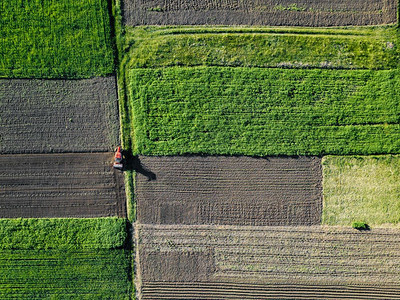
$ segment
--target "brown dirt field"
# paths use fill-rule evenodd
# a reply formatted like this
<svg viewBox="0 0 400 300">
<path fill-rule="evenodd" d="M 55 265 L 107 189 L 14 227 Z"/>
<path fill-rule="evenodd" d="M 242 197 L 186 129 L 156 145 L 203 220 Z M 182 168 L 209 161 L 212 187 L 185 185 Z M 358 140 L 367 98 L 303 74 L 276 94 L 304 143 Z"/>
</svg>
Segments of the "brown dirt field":
<svg viewBox="0 0 400 300">
<path fill-rule="evenodd" d="M 11 153 L 34 153 L 111 151 L 118 144 L 119 136 L 119 122 L 116 83 L 113 77 L 79 80 L 35 80 L 13 79 L 0 79 L 0 153 L 6 154 Z"/>
<path fill-rule="evenodd" d="M 123 9 L 125 24 L 133 26 L 142 25 L 251 25 L 292 26 L 333 26 L 390 24 L 396 22 L 397 0 L 355 0 L 351 1 L 339 0 L 322 1 L 318 0 L 299 0 L 295 2 L 288 0 L 225 0 L 221 1 L 207 0 L 191 0 L 187 1 L 175 0 L 123 0 Z"/>
<path fill-rule="evenodd" d="M 385 300 L 392 299 L 390 300 L 400 299 L 399 292 L 399 288 L 394 287 L 364 286 L 359 286 L 303 285 L 280 285 L 268 284 L 262 285 L 234 283 L 210 282 L 176 283 L 178 282 L 149 282 L 143 286 L 141 300 L 159 300 L 164 299 L 175 300 L 179 299 L 194 300 L 231 300 L 236 299 L 241 300 L 250 299 L 254 300 L 271 299 L 277 300 L 288 299 L 292 300 L 296 299 L 309 300 L 313 299 L 317 300 L 326 299 L 339 300 L 350 299 L 365 300 L 363 299 L 373 300 L 377 299 Z"/>
<path fill-rule="evenodd" d="M 113 153 L 74 153 L 76 154 L 12 155 L 0 155 L 0 218 L 36 217 L 87 217 L 126 216 L 124 182 L 123 174 L 118 171 L 114 171 L 112 167 Z"/>
<path fill-rule="evenodd" d="M 137 225 L 138 246 L 137 251 L 139 258 L 137 266 L 139 299 L 350 299 L 400 299 L 400 229 L 376 228 L 369 232 L 360 232 L 350 228 L 311 226 L 296 227 L 218 226 Z M 199 273 L 192 265 L 196 261 L 200 262 Z"/>
<path fill-rule="evenodd" d="M 314 157 L 280 158 L 222 157 L 202 157 L 198 156 L 184 157 L 148 157 L 142 156 L 138 158 L 143 169 L 137 172 L 135 194 L 137 201 L 138 222 L 145 224 L 211 224 L 234 225 L 305 225 L 320 224 L 322 207 L 322 175 L 320 158 Z"/>
</svg>

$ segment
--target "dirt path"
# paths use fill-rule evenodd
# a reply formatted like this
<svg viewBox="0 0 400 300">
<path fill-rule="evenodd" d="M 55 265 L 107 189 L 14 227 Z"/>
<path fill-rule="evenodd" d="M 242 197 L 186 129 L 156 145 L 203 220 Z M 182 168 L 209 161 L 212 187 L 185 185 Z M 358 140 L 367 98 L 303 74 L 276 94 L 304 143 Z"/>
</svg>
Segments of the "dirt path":
<svg viewBox="0 0 400 300">
<path fill-rule="evenodd" d="M 124 181 L 122 173 L 112 170 L 113 153 L 75 153 L 73 154 L 64 154 L 0 155 L 0 218 L 30 217 L 79 217 L 126 216 L 125 202 Z"/>
<path fill-rule="evenodd" d="M 141 169 L 137 174 L 135 190 L 138 208 L 138 222 L 146 224 L 214 224 L 237 225 L 311 225 L 320 223 L 322 206 L 321 167 L 319 157 L 278 158 L 221 157 L 148 157 L 140 156 Z"/>
<path fill-rule="evenodd" d="M 320 1 L 316 0 L 299 0 L 295 2 L 288 0 L 275 1 L 271 0 L 226 0 L 222 1 L 206 0 L 192 0 L 188 1 L 174 0 L 153 0 L 149 1 L 137 0 L 123 0 L 125 24 L 130 26 L 141 25 L 235 25 L 314 26 L 374 25 L 396 23 L 397 0 L 355 0 L 351 1 L 341 0 Z"/>
</svg>

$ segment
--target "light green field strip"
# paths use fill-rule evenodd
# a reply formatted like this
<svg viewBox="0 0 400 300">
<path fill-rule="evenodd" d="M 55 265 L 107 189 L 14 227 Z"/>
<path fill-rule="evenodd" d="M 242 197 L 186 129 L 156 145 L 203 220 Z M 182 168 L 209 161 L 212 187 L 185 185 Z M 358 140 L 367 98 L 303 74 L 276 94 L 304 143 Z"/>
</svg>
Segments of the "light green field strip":
<svg viewBox="0 0 400 300">
<path fill-rule="evenodd" d="M 129 68 L 177 66 L 197 66 L 201 65 L 212 66 L 274 67 L 303 68 L 315 67 L 320 68 L 371 69 L 388 69 L 398 67 L 400 58 L 399 47 L 399 34 L 394 26 L 322 29 L 275 27 L 209 27 L 199 26 L 195 27 L 183 26 L 143 26 L 141 27 L 127 27 L 125 39 L 125 62 Z"/>
<path fill-rule="evenodd" d="M 400 72 L 395 70 L 391 71 L 345 70 L 305 70 L 205 67 L 189 68 L 175 68 L 162 69 L 135 69 L 130 72 L 130 94 L 135 147 L 133 152 L 148 155 L 172 155 L 188 153 L 197 153 L 237 155 L 300 155 L 400 153 Z"/>
<path fill-rule="evenodd" d="M 109 218 L 99 219 L 0 219 L 0 299 L 130 299 L 131 287 L 130 252 L 123 248 L 127 235 L 125 219 Z"/>
<path fill-rule="evenodd" d="M 106 75 L 112 73 L 114 68 L 114 58 L 111 43 L 111 29 L 109 15 L 106 0 L 34 0 L 30 1 L 20 0 L 1 0 L 0 5 L 0 77 L 23 78 L 83 78 Z"/>
<path fill-rule="evenodd" d="M 322 223 L 330 225 L 351 225 L 352 222 L 359 221 L 365 222 L 370 225 L 397 224 L 400 222 L 400 155 L 389 155 L 387 156 L 328 156 L 323 159 L 323 190 L 324 198 Z"/>
</svg>

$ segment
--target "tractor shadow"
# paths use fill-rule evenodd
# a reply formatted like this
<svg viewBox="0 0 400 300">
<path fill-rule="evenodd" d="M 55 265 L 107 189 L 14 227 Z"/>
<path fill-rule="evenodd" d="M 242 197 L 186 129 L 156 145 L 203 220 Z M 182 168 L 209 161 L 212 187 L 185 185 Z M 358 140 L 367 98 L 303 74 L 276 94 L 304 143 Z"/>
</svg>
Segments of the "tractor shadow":
<svg viewBox="0 0 400 300">
<path fill-rule="evenodd" d="M 151 181 L 156 180 L 156 174 L 150 170 L 145 167 L 141 162 L 138 156 L 133 156 L 131 152 L 130 151 L 122 150 L 122 154 L 125 160 L 124 169 L 124 171 L 128 170 L 130 171 L 134 171 L 146 177 L 147 177 L 148 181 Z"/>
</svg>

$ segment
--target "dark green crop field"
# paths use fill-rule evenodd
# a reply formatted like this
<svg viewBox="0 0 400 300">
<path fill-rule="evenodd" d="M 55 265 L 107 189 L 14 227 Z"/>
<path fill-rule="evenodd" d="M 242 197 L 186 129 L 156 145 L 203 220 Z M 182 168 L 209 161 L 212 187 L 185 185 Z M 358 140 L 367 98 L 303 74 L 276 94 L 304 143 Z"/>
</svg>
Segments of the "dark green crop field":
<svg viewBox="0 0 400 300">
<path fill-rule="evenodd" d="M 0 219 L 0 299 L 130 299 L 131 285 L 130 281 L 131 277 L 129 251 L 123 248 L 126 238 L 125 219 L 105 218 L 101 219 Z"/>
<path fill-rule="evenodd" d="M 328 28 L 319 29 L 315 28 L 259 27 L 212 27 L 166 26 L 162 27 L 148 26 L 126 28 L 125 46 L 127 65 L 130 68 L 178 66 L 221 66 L 309 68 L 380 69 L 388 69 L 398 67 L 400 55 L 398 46 L 399 34 L 395 27 L 391 26 L 383 27 Z"/>
<path fill-rule="evenodd" d="M 135 69 L 130 72 L 130 85 L 131 107 L 133 118 L 133 139 L 135 143 L 134 152 L 149 155 L 169 155 L 189 153 L 248 155 L 299 155 L 400 153 L 400 71 L 396 70 L 373 71 L 369 70 L 327 70 L 315 69 L 309 70 L 211 67 L 177 68 L 162 69 Z"/>
<path fill-rule="evenodd" d="M 114 68 L 114 57 L 111 42 L 111 27 L 106 0 L 1 0 L 0 5 L 0 77 L 19 78 L 81 78 L 106 75 L 112 73 Z"/>
<path fill-rule="evenodd" d="M 128 274 L 129 260 L 124 250 L 112 250 L 102 249 L 74 251 L 53 250 L 2 250 L 0 258 L 0 299 L 129 299 L 129 287 Z"/>
</svg>

